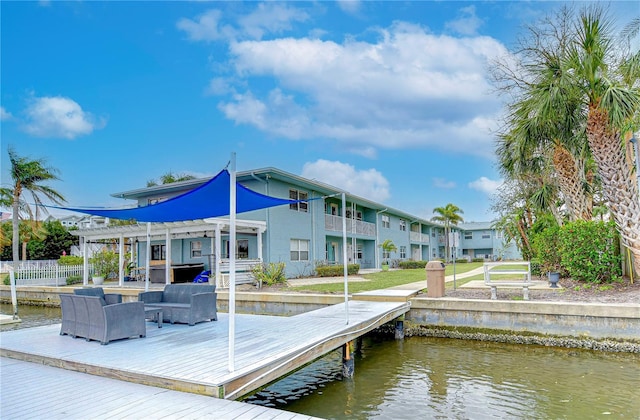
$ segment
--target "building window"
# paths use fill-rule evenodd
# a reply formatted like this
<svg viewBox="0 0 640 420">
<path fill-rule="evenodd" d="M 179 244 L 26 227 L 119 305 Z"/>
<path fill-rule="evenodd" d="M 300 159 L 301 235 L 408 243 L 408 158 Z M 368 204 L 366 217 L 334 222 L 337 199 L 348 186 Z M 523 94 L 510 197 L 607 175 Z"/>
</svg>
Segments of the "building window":
<svg viewBox="0 0 640 420">
<path fill-rule="evenodd" d="M 384 251 L 383 249 L 382 258 L 385 259 L 389 259 L 390 257 L 390 251 Z"/>
<path fill-rule="evenodd" d="M 359 261 L 360 260 L 363 258 L 363 252 L 362 245 L 358 245 L 356 251 L 356 257 Z"/>
<path fill-rule="evenodd" d="M 464 238 L 465 240 L 469 240 L 473 238 L 472 232 L 465 232 L 464 234 Z"/>
<path fill-rule="evenodd" d="M 399 227 L 400 231 L 406 231 L 406 221 L 404 220 L 400 220 L 399 225 Z"/>
<path fill-rule="evenodd" d="M 503 232 L 501 231 L 496 231 L 495 234 L 496 239 L 502 239 L 503 237 Z"/>
<path fill-rule="evenodd" d="M 399 247 L 400 259 L 406 259 L 406 246 L 401 246 Z"/>
<path fill-rule="evenodd" d="M 249 257 L 248 248 L 248 239 L 237 239 L 236 242 L 236 259 L 246 259 Z M 229 258 L 229 241 L 224 239 L 223 244 L 224 253 L 221 258 Z"/>
<path fill-rule="evenodd" d="M 291 261 L 309 261 L 309 240 L 291 239 L 290 244 L 290 253 Z"/>
<path fill-rule="evenodd" d="M 155 261 L 164 260 L 166 259 L 166 245 L 151 245 L 151 260 Z"/>
<path fill-rule="evenodd" d="M 385 228 L 390 228 L 390 217 L 387 215 L 382 215 L 382 227 Z"/>
<path fill-rule="evenodd" d="M 292 189 L 289 189 L 289 198 L 292 200 L 308 200 L 308 193 Z M 290 209 L 295 211 L 306 212 L 308 211 L 308 203 L 305 201 L 302 202 L 290 204 Z"/>
<path fill-rule="evenodd" d="M 192 241 L 190 244 L 190 250 L 191 258 L 197 258 L 202 257 L 202 242 L 200 241 Z"/>
<path fill-rule="evenodd" d="M 491 239 L 491 237 L 490 233 L 483 233 L 482 235 L 482 239 Z"/>
</svg>

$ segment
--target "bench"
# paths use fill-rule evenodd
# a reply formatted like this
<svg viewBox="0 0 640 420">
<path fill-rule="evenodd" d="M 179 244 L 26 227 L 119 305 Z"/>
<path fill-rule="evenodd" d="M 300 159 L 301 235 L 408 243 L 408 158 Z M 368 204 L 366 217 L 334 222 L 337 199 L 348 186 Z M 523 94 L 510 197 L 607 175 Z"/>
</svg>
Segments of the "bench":
<svg viewBox="0 0 640 420">
<path fill-rule="evenodd" d="M 526 261 L 522 262 L 494 262 L 484 263 L 484 283 L 491 288 L 491 300 L 497 300 L 497 287 L 522 287 L 524 300 L 529 300 L 529 288 L 532 284 L 531 281 L 531 275 L 530 262 Z M 520 281 L 492 279 L 491 275 L 507 275 L 521 277 Z M 518 268 L 525 266 L 527 268 Z"/>
<path fill-rule="evenodd" d="M 216 285 L 198 284 L 187 284 L 169 284 L 165 286 L 163 291 L 151 291 L 139 293 L 138 300 L 144 302 L 144 307 L 152 307 L 161 308 L 164 320 L 172 323 L 187 323 L 191 326 L 198 322 L 213 320 L 217 320 L 217 295 L 215 292 Z"/>
</svg>

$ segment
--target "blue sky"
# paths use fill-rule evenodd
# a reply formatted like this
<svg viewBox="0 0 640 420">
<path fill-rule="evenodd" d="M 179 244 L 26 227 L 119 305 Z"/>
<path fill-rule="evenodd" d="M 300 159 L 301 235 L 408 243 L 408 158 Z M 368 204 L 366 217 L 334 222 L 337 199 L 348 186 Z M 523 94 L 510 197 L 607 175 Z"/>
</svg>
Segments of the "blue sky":
<svg viewBox="0 0 640 420">
<path fill-rule="evenodd" d="M 503 112 L 503 101 L 490 89 L 487 62 L 508 54 L 525 24 L 530 24 L 566 2 L 371 2 L 0 2 L 1 24 L 1 186 L 11 186 L 7 148 L 12 145 L 19 155 L 46 159 L 49 165 L 59 170 L 62 181 L 51 184 L 74 206 L 121 206 L 127 203 L 109 194 L 138 188 L 168 172 L 212 176 L 225 166 L 232 152 L 236 152 L 238 171 L 272 166 L 343 188 L 352 193 L 428 219 L 433 209 L 451 202 L 463 209 L 465 221 L 491 221 L 491 196 L 501 181 L 493 153 L 494 131 Z M 612 2 L 609 9 L 621 25 L 640 13 L 638 2 Z"/>
</svg>

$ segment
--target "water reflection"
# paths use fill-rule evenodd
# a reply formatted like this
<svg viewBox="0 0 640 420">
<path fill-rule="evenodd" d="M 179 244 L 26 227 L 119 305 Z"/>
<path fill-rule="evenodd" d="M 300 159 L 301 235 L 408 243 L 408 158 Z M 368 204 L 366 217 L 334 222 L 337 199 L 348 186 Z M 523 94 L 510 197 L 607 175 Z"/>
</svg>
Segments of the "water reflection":
<svg viewBox="0 0 640 420">
<path fill-rule="evenodd" d="M 520 346 L 444 339 L 408 338 L 403 342 L 366 339 L 361 354 L 356 356 L 356 374 L 352 380 L 340 380 L 341 353 L 337 351 L 246 400 L 254 404 L 267 405 L 295 412 L 333 419 L 365 419 L 378 418 L 409 419 L 440 418 L 472 419 L 485 418 L 601 418 L 606 415 L 618 418 L 640 418 L 640 402 L 636 396 L 640 385 L 640 355 L 601 353 L 530 346 Z"/>
<path fill-rule="evenodd" d="M 17 329 L 48 325 L 61 322 L 61 311 L 59 307 L 48 307 L 25 305 L 19 305 L 18 310 L 18 315 L 22 322 L 13 324 L 0 325 L 0 331 L 14 330 Z M 1 303 L 0 306 L 0 313 L 11 315 L 13 314 L 13 306 L 10 304 Z"/>
</svg>

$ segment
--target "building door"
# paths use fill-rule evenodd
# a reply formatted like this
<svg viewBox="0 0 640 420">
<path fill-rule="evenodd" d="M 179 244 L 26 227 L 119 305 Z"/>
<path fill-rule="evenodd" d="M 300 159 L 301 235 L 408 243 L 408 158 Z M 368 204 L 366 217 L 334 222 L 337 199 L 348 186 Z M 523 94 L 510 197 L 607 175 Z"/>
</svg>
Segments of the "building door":
<svg viewBox="0 0 640 420">
<path fill-rule="evenodd" d="M 326 245 L 326 258 L 328 262 L 336 262 L 336 257 L 338 246 L 339 245 L 335 242 L 327 242 Z"/>
<path fill-rule="evenodd" d="M 412 255 L 412 259 L 415 261 L 419 261 L 421 260 L 421 256 L 420 247 L 414 247 L 413 250 Z"/>
</svg>

